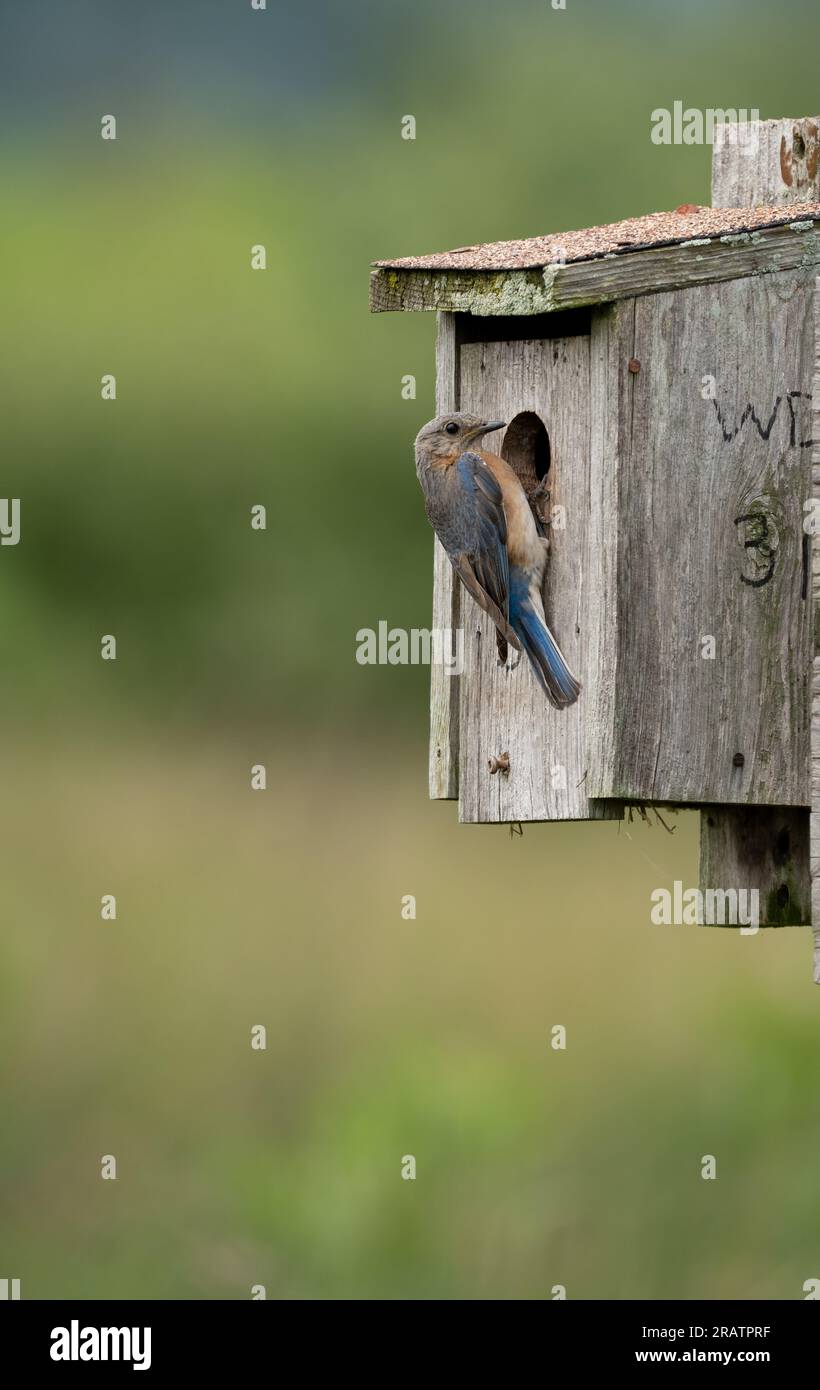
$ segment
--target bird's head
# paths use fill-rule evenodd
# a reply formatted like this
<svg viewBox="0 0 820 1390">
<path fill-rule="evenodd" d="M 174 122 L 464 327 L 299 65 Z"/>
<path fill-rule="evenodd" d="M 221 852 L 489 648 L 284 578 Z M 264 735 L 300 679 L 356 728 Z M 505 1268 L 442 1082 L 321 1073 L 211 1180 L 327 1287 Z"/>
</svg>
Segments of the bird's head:
<svg viewBox="0 0 820 1390">
<path fill-rule="evenodd" d="M 487 419 L 475 415 L 463 413 L 450 413 L 435 418 L 423 426 L 416 438 L 415 445 L 416 457 L 432 461 L 449 459 L 455 454 L 459 455 L 465 452 L 478 440 L 487 434 L 504 427 L 505 421 Z"/>
</svg>

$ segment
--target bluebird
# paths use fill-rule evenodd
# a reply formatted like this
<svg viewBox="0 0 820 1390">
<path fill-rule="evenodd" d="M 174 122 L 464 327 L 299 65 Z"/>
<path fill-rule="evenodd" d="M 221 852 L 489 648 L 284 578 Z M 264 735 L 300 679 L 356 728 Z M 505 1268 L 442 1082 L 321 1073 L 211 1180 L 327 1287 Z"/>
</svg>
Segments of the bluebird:
<svg viewBox="0 0 820 1390">
<path fill-rule="evenodd" d="M 526 654 L 537 681 L 550 703 L 562 710 L 576 701 L 581 690 L 546 623 L 542 595 L 549 542 L 540 534 L 526 494 L 513 468 L 502 458 L 473 446 L 486 434 L 504 427 L 504 421 L 488 421 L 469 414 L 457 413 L 439 416 L 422 427 L 415 441 L 416 470 L 425 498 L 427 516 L 462 584 L 495 624 L 500 655 L 505 659 L 508 644 Z"/>
</svg>

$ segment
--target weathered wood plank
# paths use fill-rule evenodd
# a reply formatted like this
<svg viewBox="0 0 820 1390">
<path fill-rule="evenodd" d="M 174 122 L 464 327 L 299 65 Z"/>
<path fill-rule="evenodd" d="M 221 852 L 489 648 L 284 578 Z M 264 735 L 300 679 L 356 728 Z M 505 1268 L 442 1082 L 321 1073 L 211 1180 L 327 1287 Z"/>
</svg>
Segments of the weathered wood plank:
<svg viewBox="0 0 820 1390">
<path fill-rule="evenodd" d="M 448 674 L 442 664 L 431 665 L 431 717 L 429 763 L 429 799 L 456 799 L 458 795 L 458 746 L 459 674 Z M 457 323 L 454 315 L 443 313 L 438 315 L 436 354 L 436 414 L 458 409 L 458 356 Z M 438 539 L 434 537 L 433 628 L 458 633 L 460 626 L 461 594 L 450 563 Z"/>
<path fill-rule="evenodd" d="M 435 310 L 479 315 L 528 315 L 604 303 L 676 289 L 818 265 L 820 261 L 820 236 L 816 220 L 680 245 L 629 252 L 588 261 L 518 271 L 440 271 L 396 269 L 378 269 L 371 272 L 370 304 L 371 312 Z"/>
<path fill-rule="evenodd" d="M 636 300 L 634 341 L 629 356 L 641 366 L 633 374 L 620 362 L 628 398 L 622 400 L 618 479 L 619 556 L 616 710 L 609 781 L 592 782 L 591 795 L 674 803 L 808 805 L 810 613 L 804 586 L 803 507 L 810 488 L 810 400 L 813 348 L 810 277 L 805 270 Z"/>
<path fill-rule="evenodd" d="M 817 515 L 820 511 L 820 277 L 815 281 L 814 298 L 814 363 L 812 409 L 814 443 L 812 453 L 811 484 L 810 494 L 814 507 L 811 540 L 812 571 L 811 588 L 813 616 L 811 715 L 811 789 L 810 856 L 812 908 L 812 921 L 814 928 L 814 981 L 820 985 L 820 528 L 817 524 Z"/>
<path fill-rule="evenodd" d="M 713 149 L 711 202 L 713 207 L 733 207 L 783 205 L 812 201 L 820 197 L 820 118 L 816 117 L 789 118 L 752 122 L 740 130 L 744 140 L 739 142 L 736 126 L 716 127 Z"/>
<path fill-rule="evenodd" d="M 631 405 L 631 381 L 625 366 L 631 357 L 634 340 L 635 300 L 594 310 L 591 329 L 590 396 L 591 429 L 588 514 L 583 532 L 586 546 L 585 572 L 593 578 L 597 588 L 586 598 L 593 617 L 585 632 L 589 647 L 587 665 L 593 676 L 587 687 L 586 751 L 590 795 L 614 785 L 615 746 L 613 736 L 616 715 L 618 608 L 618 492 L 621 462 L 621 421 L 626 418 Z"/>
<path fill-rule="evenodd" d="M 809 810 L 798 807 L 705 807 L 701 815 L 700 888 L 757 890 L 759 897 L 759 926 L 807 926 L 811 920 L 811 880 L 809 870 Z"/>
<path fill-rule="evenodd" d="M 591 339 L 587 333 L 558 339 L 463 344 L 461 351 L 461 408 L 509 421 L 522 411 L 534 411 L 546 426 L 551 442 L 550 507 L 566 526 L 552 528 L 545 601 L 548 620 L 568 660 L 586 686 L 577 704 L 560 712 L 548 705 L 524 658 L 512 670 L 513 652 L 506 668 L 498 665 L 494 625 L 469 598 L 464 599 L 465 671 L 461 681 L 459 756 L 461 821 L 500 822 L 609 818 L 621 815 L 620 805 L 590 803 L 587 790 L 586 729 L 597 673 L 592 660 L 597 661 L 603 564 L 603 544 L 587 544 L 591 491 Z M 506 752 L 510 771 L 491 773 L 488 763 Z M 485 440 L 487 449 L 498 452 L 504 448 L 500 433 Z M 614 528 L 615 514 L 610 511 L 605 523 Z"/>
</svg>

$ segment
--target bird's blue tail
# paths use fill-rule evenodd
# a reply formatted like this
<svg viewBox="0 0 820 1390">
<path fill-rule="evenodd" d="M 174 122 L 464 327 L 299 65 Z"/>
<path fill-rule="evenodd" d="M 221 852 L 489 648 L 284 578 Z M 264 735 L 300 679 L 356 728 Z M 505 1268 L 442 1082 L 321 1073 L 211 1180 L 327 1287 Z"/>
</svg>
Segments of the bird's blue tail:
<svg viewBox="0 0 820 1390">
<path fill-rule="evenodd" d="M 582 686 L 569 668 L 553 637 L 533 603 L 529 593 L 526 579 L 524 575 L 512 577 L 510 600 L 510 624 L 518 637 L 531 665 L 535 677 L 549 700 L 556 708 L 562 709 L 576 702 Z"/>
</svg>

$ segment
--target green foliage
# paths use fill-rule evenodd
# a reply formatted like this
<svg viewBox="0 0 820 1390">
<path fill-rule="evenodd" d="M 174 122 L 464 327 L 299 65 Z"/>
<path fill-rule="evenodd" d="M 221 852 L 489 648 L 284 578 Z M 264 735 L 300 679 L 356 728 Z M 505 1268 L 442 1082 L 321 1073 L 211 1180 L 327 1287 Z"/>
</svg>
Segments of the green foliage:
<svg viewBox="0 0 820 1390">
<path fill-rule="evenodd" d="M 815 1266 L 820 1223 L 815 1167 L 820 1121 L 811 1101 L 818 1037 L 809 933 L 787 929 L 743 938 L 735 931 L 649 925 L 651 887 L 696 874 L 696 817 L 682 815 L 674 837 L 643 825 L 531 826 L 512 840 L 503 827 L 459 828 L 450 806 L 428 806 L 418 770 L 423 749 L 405 763 L 381 749 L 367 773 L 326 748 L 316 758 L 283 749 L 274 790 L 252 795 L 237 775 L 235 755 L 119 742 L 106 758 L 96 744 L 68 753 L 33 747 L 4 765 L 17 795 L 0 820 L 7 859 L 6 926 L 0 945 L 0 1079 L 8 1123 L 0 1130 L 0 1222 L 6 1266 L 24 1280 L 24 1297 L 248 1298 L 256 1282 L 273 1298 L 549 1298 L 556 1283 L 576 1298 L 799 1298 Z M 117 922 L 99 920 L 100 882 L 118 894 Z M 100 1180 L 102 1154 L 117 1156 L 117 1182 Z M 417 895 L 417 920 L 401 919 L 402 892 Z M 46 788 L 25 773 L 37 758 L 50 769 Z M 251 1026 L 267 1026 L 267 1050 L 251 1050 Z M 717 1180 L 700 1178 L 702 1155 L 716 1155 Z M 550 1047 L 554 1024 L 566 1027 L 566 1051 Z M 417 1158 L 416 1181 L 400 1177 L 405 1154 Z"/>
</svg>

